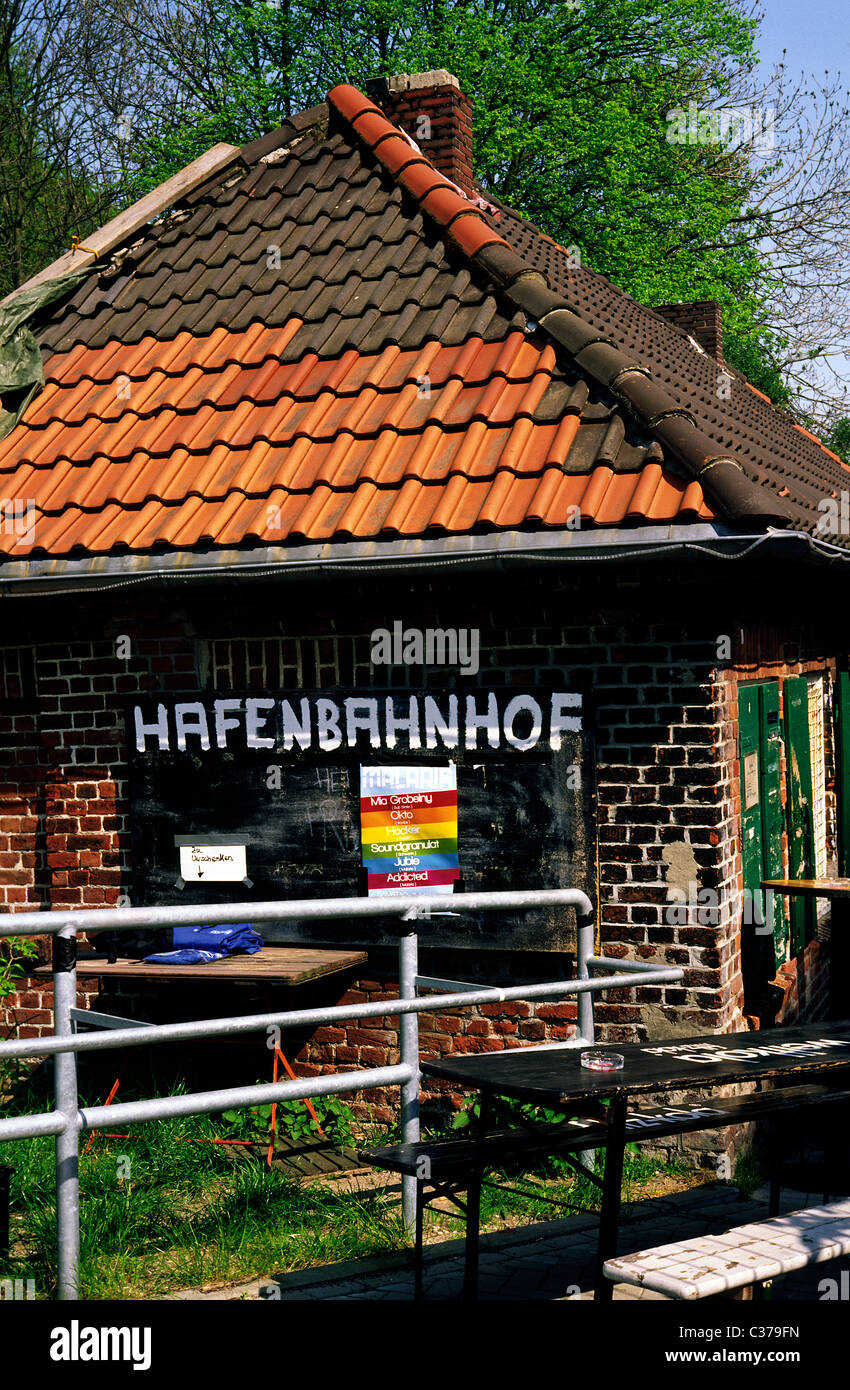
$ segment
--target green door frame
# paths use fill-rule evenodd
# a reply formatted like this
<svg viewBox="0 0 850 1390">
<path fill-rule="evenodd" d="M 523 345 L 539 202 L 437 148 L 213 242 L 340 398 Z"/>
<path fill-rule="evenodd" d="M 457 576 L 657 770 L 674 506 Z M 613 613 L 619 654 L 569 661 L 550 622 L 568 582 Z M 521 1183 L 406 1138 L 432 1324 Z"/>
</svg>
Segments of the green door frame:
<svg viewBox="0 0 850 1390">
<path fill-rule="evenodd" d="M 783 877 L 782 833 L 783 829 L 781 773 L 782 729 L 779 713 L 779 682 L 738 687 L 743 885 L 753 904 L 753 927 L 760 922 L 772 932 L 774 963 L 778 965 L 785 959 L 786 933 L 783 901 L 778 894 L 767 896 L 761 888 L 761 879 Z"/>
<path fill-rule="evenodd" d="M 813 814 L 813 788 L 808 700 L 810 683 L 803 677 L 787 677 L 783 683 L 783 698 L 786 745 L 787 815 L 789 865 L 789 878 L 813 878 L 815 873 L 815 856 Z M 795 896 L 790 898 L 791 942 L 792 955 L 799 953 L 816 933 L 816 899 Z"/>
</svg>

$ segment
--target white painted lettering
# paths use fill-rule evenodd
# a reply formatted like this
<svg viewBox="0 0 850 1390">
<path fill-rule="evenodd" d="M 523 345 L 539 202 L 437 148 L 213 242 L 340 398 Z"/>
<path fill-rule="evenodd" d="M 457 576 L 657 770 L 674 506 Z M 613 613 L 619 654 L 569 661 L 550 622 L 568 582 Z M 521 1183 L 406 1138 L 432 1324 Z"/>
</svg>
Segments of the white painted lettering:
<svg viewBox="0 0 850 1390">
<path fill-rule="evenodd" d="M 378 700 L 373 698 L 362 699 L 348 698 L 345 701 L 347 745 L 354 748 L 357 743 L 357 734 L 361 729 L 369 732 L 370 747 L 377 749 L 381 746 L 378 722 Z"/>
<path fill-rule="evenodd" d="M 222 749 L 227 748 L 227 730 L 241 727 L 241 721 L 228 717 L 228 710 L 241 711 L 242 705 L 242 700 L 229 698 L 214 701 L 216 738 L 217 746 Z"/>
<path fill-rule="evenodd" d="M 417 749 L 421 747 L 418 701 L 414 696 L 409 697 L 407 718 L 396 716 L 393 696 L 387 696 L 385 703 L 386 732 L 385 732 L 386 748 L 395 748 L 397 742 L 396 735 L 398 730 L 404 730 L 408 735 L 408 744 L 411 749 Z"/>
<path fill-rule="evenodd" d="M 210 746 L 210 740 L 206 710 L 202 702 L 175 703 L 175 719 L 177 748 L 181 751 L 186 751 L 186 734 L 193 734 L 199 736 L 201 748 L 208 750 Z"/>
<path fill-rule="evenodd" d="M 137 705 L 134 710 L 136 741 L 136 747 L 139 752 L 146 752 L 146 739 L 148 735 L 157 736 L 159 751 L 169 751 L 169 737 L 168 718 L 166 708 L 162 703 L 157 705 L 157 721 L 151 724 L 144 724 L 141 708 Z"/>
<path fill-rule="evenodd" d="M 580 715 L 573 713 L 568 714 L 567 711 L 575 711 L 581 708 L 581 696 L 573 693 L 553 693 L 551 700 L 550 729 L 549 744 L 553 751 L 561 750 L 562 742 L 561 735 L 565 732 L 580 732 L 582 724 Z"/>
<path fill-rule="evenodd" d="M 541 708 L 537 701 L 530 696 L 517 694 L 508 704 L 504 712 L 503 721 L 504 734 L 507 741 L 511 746 L 521 751 L 527 751 L 536 745 L 541 737 L 543 716 Z M 516 718 L 522 711 L 530 714 L 532 718 L 531 730 L 525 738 L 521 738 L 516 735 L 513 725 Z"/>
<path fill-rule="evenodd" d="M 262 709 L 269 711 L 275 707 L 275 700 L 270 698 L 258 698 L 250 697 L 245 700 L 246 718 L 246 740 L 248 748 L 273 748 L 275 744 L 274 736 L 262 736 L 259 731 L 266 726 L 268 715 L 261 713 Z"/>
<path fill-rule="evenodd" d="M 485 713 L 479 714 L 477 709 L 475 696 L 470 694 L 466 698 L 466 732 L 465 745 L 468 750 L 478 748 L 478 729 L 486 729 L 488 743 L 492 749 L 500 746 L 500 734 L 497 697 L 493 692 L 487 696 L 487 708 Z"/>
<path fill-rule="evenodd" d="M 340 747 L 342 743 L 342 734 L 340 726 L 340 710 L 338 705 L 329 699 L 321 698 L 316 703 L 316 709 L 318 725 L 318 739 L 319 747 L 324 751 L 332 751 Z"/>
</svg>

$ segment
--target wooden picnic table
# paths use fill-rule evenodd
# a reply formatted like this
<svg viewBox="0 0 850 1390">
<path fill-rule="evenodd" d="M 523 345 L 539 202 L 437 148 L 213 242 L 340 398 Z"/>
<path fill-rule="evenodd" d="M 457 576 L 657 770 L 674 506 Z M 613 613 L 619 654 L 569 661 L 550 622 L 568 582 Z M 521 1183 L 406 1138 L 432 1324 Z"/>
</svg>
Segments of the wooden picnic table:
<svg viewBox="0 0 850 1390">
<path fill-rule="evenodd" d="M 626 1130 L 629 1099 L 637 1095 L 674 1090 L 705 1090 L 738 1082 L 768 1080 L 801 1085 L 814 1079 L 828 1081 L 836 1092 L 834 1103 L 850 1103 L 850 1021 L 844 1020 L 753 1032 L 676 1038 L 650 1043 L 613 1045 L 602 1050 L 622 1054 L 625 1066 L 618 1071 L 593 1071 L 582 1068 L 579 1049 L 519 1048 L 500 1052 L 423 1060 L 422 1073 L 478 1090 L 481 1096 L 477 1135 L 484 1140 L 492 1117 L 498 1117 L 500 1096 L 523 1100 L 549 1110 L 604 1119 L 606 1155 L 600 1218 L 596 1298 L 605 1302 L 613 1296 L 613 1286 L 603 1275 L 604 1262 L 616 1256 L 625 1144 L 641 1137 Z M 706 1113 L 688 1128 L 711 1129 L 736 1123 L 728 1113 L 719 1118 Z M 776 1112 L 794 1107 L 784 1086 L 776 1095 Z"/>
<path fill-rule="evenodd" d="M 196 981 L 200 980 L 222 982 L 297 985 L 347 970 L 368 960 L 366 951 L 326 949 L 265 945 L 262 950 L 252 955 L 244 954 L 227 957 L 217 961 L 191 965 L 166 965 L 125 958 L 110 963 L 105 953 L 82 951 L 78 954 L 77 975 L 165 982 Z M 52 977 L 52 966 L 43 964 L 32 972 L 35 976 Z"/>
</svg>

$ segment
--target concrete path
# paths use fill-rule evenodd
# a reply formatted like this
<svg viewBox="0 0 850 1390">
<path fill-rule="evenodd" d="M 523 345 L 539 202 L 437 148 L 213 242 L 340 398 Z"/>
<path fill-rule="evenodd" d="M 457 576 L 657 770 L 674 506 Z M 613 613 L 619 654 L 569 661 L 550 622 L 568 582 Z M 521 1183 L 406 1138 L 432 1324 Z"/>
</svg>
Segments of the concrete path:
<svg viewBox="0 0 850 1390">
<path fill-rule="evenodd" d="M 480 1299 L 490 1301 L 561 1301 L 591 1298 L 597 1229 L 596 1215 L 578 1215 L 482 1236 L 480 1267 Z M 173 1298 L 236 1301 L 269 1298 L 284 1301 L 406 1301 L 412 1299 L 413 1277 L 410 1257 L 404 1252 L 385 1256 L 259 1278 L 243 1285 L 205 1291 L 185 1290 Z M 623 1216 L 619 1249 L 623 1253 L 688 1237 L 715 1233 L 767 1216 L 767 1188 L 746 1199 L 732 1184 L 716 1183 L 637 1203 Z M 460 1297 L 463 1269 L 463 1241 L 453 1240 L 427 1245 L 425 1255 L 425 1298 L 436 1301 L 455 1300 Z M 814 1301 L 824 1297 L 824 1280 L 835 1279 L 840 1287 L 841 1261 L 815 1266 L 774 1282 L 772 1299 Z M 783 1191 L 782 1211 L 822 1204 L 822 1195 Z M 664 1300 L 662 1295 L 622 1284 L 615 1286 L 616 1300 Z"/>
</svg>

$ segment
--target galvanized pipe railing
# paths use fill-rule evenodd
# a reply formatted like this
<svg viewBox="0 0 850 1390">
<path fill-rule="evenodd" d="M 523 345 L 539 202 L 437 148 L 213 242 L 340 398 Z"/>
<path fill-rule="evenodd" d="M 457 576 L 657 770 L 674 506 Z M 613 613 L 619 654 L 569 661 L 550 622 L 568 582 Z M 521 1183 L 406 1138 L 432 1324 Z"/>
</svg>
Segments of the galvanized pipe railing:
<svg viewBox="0 0 850 1390">
<path fill-rule="evenodd" d="M 592 994 L 629 983 L 667 983 L 682 979 L 682 969 L 595 957 L 593 905 L 579 889 L 461 894 L 437 903 L 418 897 L 336 899 L 195 906 L 103 909 L 66 912 L 9 914 L 0 924 L 0 937 L 53 934 L 54 1036 L 0 1043 L 0 1058 L 55 1056 L 54 1111 L 0 1120 L 0 1142 L 51 1134 L 55 1136 L 58 1245 L 58 1290 L 60 1299 L 78 1298 L 79 1227 L 78 1134 L 118 1124 L 136 1123 L 393 1085 L 400 1085 L 403 1141 L 414 1142 L 419 1138 L 419 1063 L 418 1014 L 488 1002 L 577 995 L 578 1018 L 575 1036 L 559 1046 L 574 1048 L 594 1041 Z M 394 918 L 401 928 L 399 943 L 399 998 L 367 1004 L 287 1011 L 162 1025 L 117 1027 L 101 1033 L 78 1035 L 73 1032 L 72 1014 L 76 1001 L 76 932 L 221 923 L 237 920 L 285 922 L 291 939 L 305 939 L 301 924 L 325 919 Z M 319 1077 L 78 1109 L 76 1053 L 268 1030 L 269 1025 L 287 1028 L 386 1016 L 400 1016 L 400 1064 Z M 451 989 L 418 999 L 418 938 L 413 924 L 449 909 L 453 912 L 527 910 L 542 907 L 574 907 L 577 914 L 577 978 L 522 986 Z M 406 1229 L 414 1229 L 416 1178 L 402 1179 L 402 1206 Z M 614 965 L 616 972 L 592 978 L 591 971 Z M 430 979 L 421 983 L 432 989 L 441 983 Z"/>
<path fill-rule="evenodd" d="M 314 940 L 298 930 L 298 924 L 319 921 L 386 917 L 414 921 L 427 920 L 436 915 L 494 911 L 524 911 L 545 907 L 575 907 L 580 920 L 593 919 L 593 909 L 589 897 L 579 889 L 547 889 L 468 893 L 435 897 L 411 896 L 368 898 L 358 897 L 209 905 L 149 906 L 12 913 L 0 918 L 0 936 L 58 934 L 65 925 L 72 925 L 77 933 L 91 931 L 224 924 L 237 920 L 241 912 L 256 925 L 266 922 L 286 922 L 288 936 Z"/>
</svg>

